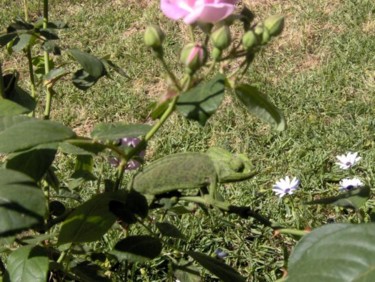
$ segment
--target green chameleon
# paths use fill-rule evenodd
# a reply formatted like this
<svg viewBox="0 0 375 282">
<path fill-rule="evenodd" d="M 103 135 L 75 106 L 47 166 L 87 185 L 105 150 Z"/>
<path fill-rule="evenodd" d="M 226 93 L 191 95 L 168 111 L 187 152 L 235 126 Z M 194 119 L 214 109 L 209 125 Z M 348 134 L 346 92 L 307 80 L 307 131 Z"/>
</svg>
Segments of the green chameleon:
<svg viewBox="0 0 375 282">
<path fill-rule="evenodd" d="M 182 190 L 208 187 L 209 197 L 204 197 L 211 202 L 216 199 L 216 192 L 218 184 L 241 181 L 250 178 L 255 174 L 250 160 L 243 154 L 234 155 L 223 149 L 216 147 L 211 147 L 206 153 L 196 152 L 179 153 L 167 156 L 155 161 L 148 165 L 141 171 L 137 173 L 130 184 L 130 188 L 151 198 L 157 195 L 177 190 Z"/>
</svg>

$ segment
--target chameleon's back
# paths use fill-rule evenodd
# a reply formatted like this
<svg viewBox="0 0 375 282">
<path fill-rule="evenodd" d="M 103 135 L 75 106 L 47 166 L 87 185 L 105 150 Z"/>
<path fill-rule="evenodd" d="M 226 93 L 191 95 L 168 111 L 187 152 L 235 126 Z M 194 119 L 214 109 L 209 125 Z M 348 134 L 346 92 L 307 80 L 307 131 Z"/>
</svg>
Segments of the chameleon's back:
<svg viewBox="0 0 375 282">
<path fill-rule="evenodd" d="M 132 184 L 133 189 L 143 194 L 155 195 L 172 191 L 178 189 L 182 189 L 197 188 L 205 186 L 215 180 L 210 178 L 216 177 L 215 168 L 210 158 L 206 154 L 190 152 L 191 153 L 181 153 L 167 156 L 156 161 L 144 167 L 143 171 L 139 172 L 134 178 Z"/>
</svg>

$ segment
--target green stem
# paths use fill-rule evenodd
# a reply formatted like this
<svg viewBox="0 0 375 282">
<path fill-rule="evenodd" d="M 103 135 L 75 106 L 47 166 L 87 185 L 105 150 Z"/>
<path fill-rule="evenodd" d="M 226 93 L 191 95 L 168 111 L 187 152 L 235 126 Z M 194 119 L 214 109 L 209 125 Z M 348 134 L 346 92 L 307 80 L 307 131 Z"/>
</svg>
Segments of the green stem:
<svg viewBox="0 0 375 282">
<path fill-rule="evenodd" d="M 195 25 L 189 25 L 189 34 L 191 38 L 192 42 L 195 42 L 194 26 Z"/>
<path fill-rule="evenodd" d="M 178 99 L 178 96 L 175 96 L 169 104 L 167 110 L 164 112 L 162 116 L 158 121 L 151 129 L 146 135 L 144 139 L 146 143 L 147 142 L 154 136 L 154 135 L 164 123 L 168 118 L 174 110 L 176 104 Z"/>
<path fill-rule="evenodd" d="M 157 56 L 157 57 L 160 61 L 169 78 L 171 79 L 176 88 L 180 91 L 182 90 L 182 89 L 176 77 L 172 71 L 170 69 L 162 56 Z"/>
<path fill-rule="evenodd" d="M 28 5 L 27 0 L 25 0 L 23 2 L 24 6 L 24 10 L 25 20 L 27 23 L 29 19 L 28 18 Z"/>
<path fill-rule="evenodd" d="M 31 50 L 30 46 L 29 46 L 26 51 L 26 53 L 28 61 L 29 72 L 31 87 L 31 95 L 34 99 L 36 96 L 36 88 L 34 74 L 33 66 L 32 61 L 32 57 Z"/>
<path fill-rule="evenodd" d="M 5 98 L 5 91 L 3 78 L 2 69 L 2 61 L 0 61 L 0 100 Z"/>
<path fill-rule="evenodd" d="M 44 119 L 49 119 L 50 117 L 52 98 L 52 91 L 50 87 L 46 85 L 46 104 L 44 114 Z M 48 26 L 48 0 L 44 0 L 43 15 L 43 27 L 45 30 Z M 44 60 L 45 74 L 46 74 L 50 71 L 49 62 L 49 55 L 47 51 L 44 51 Z"/>
</svg>

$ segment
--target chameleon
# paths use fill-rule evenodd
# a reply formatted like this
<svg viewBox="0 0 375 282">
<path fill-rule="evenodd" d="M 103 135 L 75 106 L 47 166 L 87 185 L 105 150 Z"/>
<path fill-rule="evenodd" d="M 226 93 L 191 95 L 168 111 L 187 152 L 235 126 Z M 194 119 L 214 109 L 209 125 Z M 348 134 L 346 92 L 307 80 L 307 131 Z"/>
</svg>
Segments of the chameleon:
<svg viewBox="0 0 375 282">
<path fill-rule="evenodd" d="M 204 152 L 189 152 L 173 154 L 159 159 L 144 167 L 144 169 L 136 174 L 133 179 L 129 184 L 130 188 L 142 194 L 152 197 L 177 190 L 182 190 L 208 187 L 210 199 L 215 199 L 217 184 L 241 181 L 251 178 L 254 174 L 253 166 L 250 160 L 244 154 L 234 155 L 220 147 L 213 147 Z"/>
</svg>

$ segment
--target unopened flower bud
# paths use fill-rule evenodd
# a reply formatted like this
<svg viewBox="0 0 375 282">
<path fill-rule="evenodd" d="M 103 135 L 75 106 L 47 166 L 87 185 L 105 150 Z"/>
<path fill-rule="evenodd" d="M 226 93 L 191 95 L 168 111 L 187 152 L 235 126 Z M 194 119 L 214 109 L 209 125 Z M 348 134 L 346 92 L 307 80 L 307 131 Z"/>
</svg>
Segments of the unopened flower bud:
<svg viewBox="0 0 375 282">
<path fill-rule="evenodd" d="M 248 50 L 254 47 L 258 44 L 258 39 L 254 31 L 250 30 L 251 31 L 246 32 L 243 37 L 242 39 L 242 43 L 245 49 Z"/>
<path fill-rule="evenodd" d="M 269 30 L 266 28 L 264 28 L 262 35 L 261 43 L 262 45 L 267 44 L 270 40 L 271 37 L 270 34 Z"/>
<path fill-rule="evenodd" d="M 212 58 L 213 58 L 215 62 L 219 61 L 219 58 L 220 60 L 222 54 L 222 50 L 218 48 L 214 47 L 216 48 L 213 48 L 212 53 Z"/>
<path fill-rule="evenodd" d="M 264 29 L 264 27 L 262 23 L 261 23 L 257 24 L 257 25 L 254 30 L 254 33 L 258 36 L 262 36 Z"/>
<path fill-rule="evenodd" d="M 197 70 L 203 65 L 204 65 L 206 58 L 206 52 L 204 48 L 201 44 L 195 43 L 189 43 L 183 47 L 182 52 L 181 50 L 180 60 L 186 67 L 189 71 L 193 72 Z"/>
<path fill-rule="evenodd" d="M 144 35 L 144 39 L 145 45 L 154 49 L 156 48 L 160 48 L 164 39 L 165 36 L 163 31 L 159 27 L 155 25 L 152 25 L 147 27 Z"/>
<path fill-rule="evenodd" d="M 231 42 L 231 36 L 230 31 L 228 26 L 225 25 L 216 30 L 211 34 L 211 40 L 214 46 L 215 47 L 221 50 L 223 50 L 229 46 Z"/>
<path fill-rule="evenodd" d="M 284 17 L 280 15 L 275 15 L 268 18 L 264 21 L 264 26 L 268 29 L 270 36 L 275 36 L 279 35 L 282 31 L 284 26 Z"/>
</svg>

